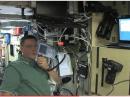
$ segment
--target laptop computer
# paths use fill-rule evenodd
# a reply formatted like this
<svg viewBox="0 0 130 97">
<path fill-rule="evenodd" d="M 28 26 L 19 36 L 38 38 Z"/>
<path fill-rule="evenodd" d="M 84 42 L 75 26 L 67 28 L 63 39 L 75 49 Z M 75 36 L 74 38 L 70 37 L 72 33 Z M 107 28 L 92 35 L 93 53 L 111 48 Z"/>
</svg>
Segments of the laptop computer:
<svg viewBox="0 0 130 97">
<path fill-rule="evenodd" d="M 118 43 L 113 43 L 106 46 L 108 46 L 111 47 L 109 46 L 113 47 L 117 47 L 126 48 L 130 48 L 130 17 L 121 17 L 123 18 L 118 18 Z"/>
</svg>

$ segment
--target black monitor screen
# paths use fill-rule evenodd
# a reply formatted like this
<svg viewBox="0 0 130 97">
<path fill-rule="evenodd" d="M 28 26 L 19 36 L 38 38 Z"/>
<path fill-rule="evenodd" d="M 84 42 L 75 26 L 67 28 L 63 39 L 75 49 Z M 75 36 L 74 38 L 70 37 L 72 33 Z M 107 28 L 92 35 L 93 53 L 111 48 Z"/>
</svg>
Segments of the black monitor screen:
<svg viewBox="0 0 130 97">
<path fill-rule="evenodd" d="M 62 18 L 66 16 L 67 14 L 67 10 L 68 6 L 66 1 L 38 1 L 37 4 L 37 14 L 38 14 L 50 17 Z"/>
</svg>

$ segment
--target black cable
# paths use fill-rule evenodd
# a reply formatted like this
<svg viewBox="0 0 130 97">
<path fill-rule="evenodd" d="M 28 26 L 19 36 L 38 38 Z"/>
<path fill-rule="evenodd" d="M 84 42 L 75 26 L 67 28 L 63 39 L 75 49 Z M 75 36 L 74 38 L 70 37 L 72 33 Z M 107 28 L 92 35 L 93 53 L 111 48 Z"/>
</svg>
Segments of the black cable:
<svg viewBox="0 0 130 97">
<path fill-rule="evenodd" d="M 76 78 L 77 78 L 76 90 L 76 96 L 78 96 L 79 88 L 79 75 L 78 73 Z"/>
<path fill-rule="evenodd" d="M 59 77 L 60 75 L 60 67 L 58 65 L 57 70 Z M 59 65 L 59 60 L 57 56 L 56 59 Z"/>
<path fill-rule="evenodd" d="M 63 62 L 66 57 L 66 55 L 65 53 L 63 58 L 60 62 L 59 61 L 57 65 L 52 68 L 47 69 L 47 71 L 51 71 L 56 68 Z"/>
<path fill-rule="evenodd" d="M 114 86 L 124 82 L 130 81 L 130 80 L 123 80 L 119 82 L 118 82 L 112 85 L 114 85 Z"/>
<path fill-rule="evenodd" d="M 52 63 L 52 59 L 50 57 L 48 65 L 50 67 Z"/>
<path fill-rule="evenodd" d="M 60 92 L 63 91 L 67 91 L 70 95 L 67 96 L 73 96 L 73 94 L 70 90 L 65 88 L 61 88 L 60 91 Z M 63 96 L 64 96 L 64 95 L 63 94 Z"/>
<path fill-rule="evenodd" d="M 113 92 L 115 88 L 114 89 L 114 85 L 112 85 L 112 90 L 109 92 L 108 92 L 106 96 L 108 96 Z"/>
<path fill-rule="evenodd" d="M 82 81 L 82 96 L 83 94 L 85 89 L 84 86 L 84 78 Z"/>
<path fill-rule="evenodd" d="M 112 89 L 109 93 L 108 92 L 106 96 L 109 96 L 114 90 L 114 86 L 116 86 L 117 85 L 125 82 L 130 81 L 130 80 L 123 80 L 121 81 L 120 81 L 112 85 Z"/>
<path fill-rule="evenodd" d="M 73 80 L 72 81 L 74 85 L 75 82 L 75 78 L 74 80 L 75 76 L 75 70 L 74 72 L 75 68 L 73 66 Z"/>
<path fill-rule="evenodd" d="M 76 89 L 76 96 L 78 96 L 78 92 L 79 88 L 78 86 Z"/>
</svg>

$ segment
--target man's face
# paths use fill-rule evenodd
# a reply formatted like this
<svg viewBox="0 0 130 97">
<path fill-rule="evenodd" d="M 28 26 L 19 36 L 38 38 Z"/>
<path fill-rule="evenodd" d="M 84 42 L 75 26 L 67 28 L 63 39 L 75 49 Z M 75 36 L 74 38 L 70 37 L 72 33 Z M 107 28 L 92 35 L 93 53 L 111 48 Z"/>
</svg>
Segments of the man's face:
<svg viewBox="0 0 130 97">
<path fill-rule="evenodd" d="M 27 41 L 26 39 L 21 47 L 21 51 L 23 54 L 23 56 L 28 58 L 35 59 L 37 50 L 37 41 L 33 39 L 27 39 Z"/>
</svg>

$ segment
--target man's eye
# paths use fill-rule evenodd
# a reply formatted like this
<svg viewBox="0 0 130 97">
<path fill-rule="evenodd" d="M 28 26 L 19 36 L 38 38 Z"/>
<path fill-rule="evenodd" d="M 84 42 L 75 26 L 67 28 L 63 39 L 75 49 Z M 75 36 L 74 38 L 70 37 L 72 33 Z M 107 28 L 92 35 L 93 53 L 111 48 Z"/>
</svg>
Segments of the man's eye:
<svg viewBox="0 0 130 97">
<path fill-rule="evenodd" d="M 34 48 L 32 47 L 36 48 L 38 46 L 34 46 L 28 45 L 24 47 L 30 48 Z"/>
</svg>

